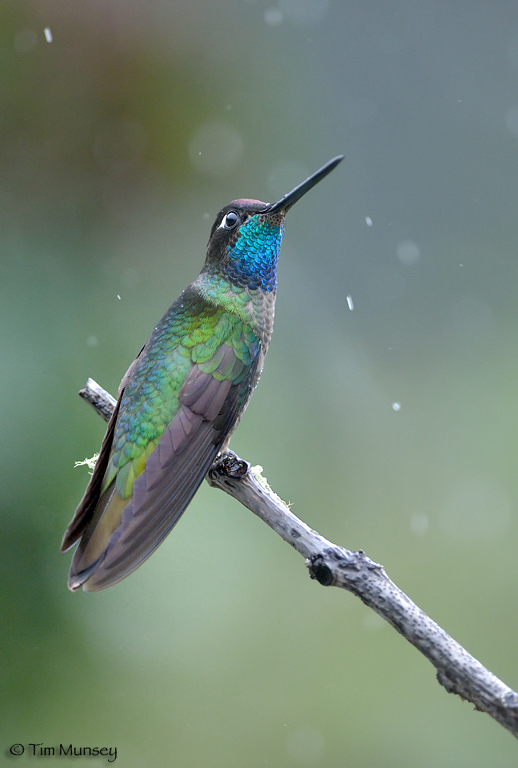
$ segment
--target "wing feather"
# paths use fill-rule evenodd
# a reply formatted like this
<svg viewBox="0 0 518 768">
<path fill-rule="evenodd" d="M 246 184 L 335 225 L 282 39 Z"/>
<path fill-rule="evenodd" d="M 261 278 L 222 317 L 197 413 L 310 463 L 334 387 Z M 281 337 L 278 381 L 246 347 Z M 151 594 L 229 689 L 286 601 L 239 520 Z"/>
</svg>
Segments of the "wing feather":
<svg viewBox="0 0 518 768">
<path fill-rule="evenodd" d="M 144 469 L 133 481 L 131 498 L 124 502 L 116 487 L 114 479 L 104 491 L 94 516 L 81 527 L 83 535 L 72 562 L 69 585 L 73 589 L 83 585 L 86 591 L 95 591 L 115 584 L 137 568 L 158 546 L 176 523 L 196 492 L 215 458 L 246 406 L 251 390 L 250 382 L 256 380 L 259 363 L 259 344 L 248 366 L 240 360 L 233 347 L 222 344 L 218 349 L 218 366 L 194 363 L 177 396 L 179 407 L 146 460 Z M 106 456 L 99 472 L 95 488 L 98 494 L 108 460 Z M 104 518 L 112 516 L 114 509 L 117 521 L 103 525 Z M 113 439 L 114 421 L 111 425 L 110 446 Z"/>
</svg>

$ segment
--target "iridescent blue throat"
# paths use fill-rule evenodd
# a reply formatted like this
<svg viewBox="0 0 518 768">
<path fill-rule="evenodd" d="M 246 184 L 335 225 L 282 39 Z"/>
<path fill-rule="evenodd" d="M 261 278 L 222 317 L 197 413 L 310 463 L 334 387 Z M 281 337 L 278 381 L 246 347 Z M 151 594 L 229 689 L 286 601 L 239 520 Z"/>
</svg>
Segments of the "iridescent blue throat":
<svg viewBox="0 0 518 768">
<path fill-rule="evenodd" d="M 277 286 L 276 274 L 278 257 L 283 234 L 284 224 L 269 220 L 256 215 L 251 217 L 247 222 L 240 227 L 238 240 L 232 248 L 228 245 L 228 253 L 230 260 L 225 269 L 226 275 L 233 283 L 255 289 L 260 288 L 266 291 L 275 291 Z"/>
</svg>

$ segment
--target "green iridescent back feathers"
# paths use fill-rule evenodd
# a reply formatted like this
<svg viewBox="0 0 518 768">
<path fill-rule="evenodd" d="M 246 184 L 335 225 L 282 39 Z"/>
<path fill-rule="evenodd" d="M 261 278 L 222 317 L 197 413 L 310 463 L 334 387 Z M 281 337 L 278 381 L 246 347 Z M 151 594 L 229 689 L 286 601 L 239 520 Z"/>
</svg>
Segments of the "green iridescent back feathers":
<svg viewBox="0 0 518 768">
<path fill-rule="evenodd" d="M 123 500 L 131 496 L 134 479 L 143 471 L 147 457 L 156 446 L 164 430 L 179 410 L 179 391 L 194 363 L 201 371 L 220 381 L 227 379 L 235 386 L 243 381 L 258 353 L 259 341 L 249 326 L 238 317 L 215 306 L 198 302 L 198 306 L 185 302 L 167 314 L 156 329 L 142 362 L 135 371 L 122 400 L 121 414 L 114 434 L 113 451 L 103 483 L 103 492 L 116 476 L 117 491 Z M 225 365 L 221 367 L 225 348 L 232 349 L 235 359 L 225 360 Z"/>
</svg>

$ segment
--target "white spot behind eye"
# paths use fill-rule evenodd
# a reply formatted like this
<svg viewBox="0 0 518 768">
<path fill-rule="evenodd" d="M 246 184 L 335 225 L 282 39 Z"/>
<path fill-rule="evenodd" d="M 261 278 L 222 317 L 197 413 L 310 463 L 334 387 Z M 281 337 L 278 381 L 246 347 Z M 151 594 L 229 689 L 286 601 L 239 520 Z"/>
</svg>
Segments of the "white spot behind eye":
<svg viewBox="0 0 518 768">
<path fill-rule="evenodd" d="M 230 229 L 234 227 L 239 220 L 239 218 L 234 211 L 231 211 L 225 215 L 222 220 L 220 225 L 219 225 L 218 229 L 223 229 L 227 228 Z M 231 218 L 229 222 L 226 222 L 230 214 Z"/>
</svg>

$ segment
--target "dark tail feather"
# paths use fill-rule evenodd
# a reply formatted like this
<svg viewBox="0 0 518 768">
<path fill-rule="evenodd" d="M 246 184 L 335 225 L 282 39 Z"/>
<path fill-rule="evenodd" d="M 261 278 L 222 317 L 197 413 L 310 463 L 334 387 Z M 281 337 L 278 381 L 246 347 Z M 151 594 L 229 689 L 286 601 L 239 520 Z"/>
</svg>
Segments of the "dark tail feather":
<svg viewBox="0 0 518 768">
<path fill-rule="evenodd" d="M 120 397 L 110 419 L 93 474 L 85 493 L 65 533 L 61 547 L 62 554 L 68 550 L 75 544 L 85 531 L 92 517 L 100 497 L 101 487 L 108 463 L 112 445 L 115 425 L 120 405 Z"/>
</svg>

